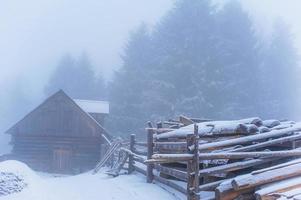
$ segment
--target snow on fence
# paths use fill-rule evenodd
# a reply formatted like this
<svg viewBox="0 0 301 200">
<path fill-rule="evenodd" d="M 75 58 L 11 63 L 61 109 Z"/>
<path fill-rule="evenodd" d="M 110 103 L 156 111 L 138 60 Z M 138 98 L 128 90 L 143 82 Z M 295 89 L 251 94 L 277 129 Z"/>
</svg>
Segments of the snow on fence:
<svg viewBox="0 0 301 200">
<path fill-rule="evenodd" d="M 136 171 L 146 176 L 147 182 L 151 184 L 154 180 L 158 182 L 168 186 L 186 195 L 188 191 L 181 184 L 177 184 L 176 181 L 170 180 L 166 178 L 161 177 L 160 174 L 161 173 L 175 177 L 177 179 L 185 181 L 187 180 L 187 173 L 182 171 L 171 168 L 166 167 L 159 165 L 145 162 L 146 160 L 151 158 L 153 154 L 153 133 L 150 129 L 148 132 L 148 142 L 136 142 L 134 133 L 130 136 L 130 154 L 128 164 L 128 172 L 129 174 Z M 153 173 L 155 169 L 157 173 Z M 140 149 L 145 149 L 143 150 Z"/>
<path fill-rule="evenodd" d="M 197 148 L 190 148 L 193 146 L 198 146 L 198 137 L 197 126 L 195 126 L 196 129 L 194 134 L 189 134 L 187 137 L 186 142 L 157 142 L 154 137 L 155 131 L 151 128 L 147 129 L 147 143 L 139 142 L 135 141 L 135 135 L 131 135 L 130 140 L 130 152 L 132 152 L 129 157 L 128 170 L 129 173 L 136 171 L 141 173 L 145 175 L 148 183 L 152 183 L 154 181 L 161 183 L 170 187 L 188 196 L 188 199 L 191 200 L 198 199 L 199 185 L 199 180 L 198 175 L 199 167 L 198 160 L 199 160 Z M 157 163 L 158 160 L 153 160 L 154 153 L 161 149 L 162 150 L 175 151 L 175 152 L 179 150 L 185 152 L 192 157 L 190 160 L 185 160 L 187 167 L 187 171 L 179 170 Z M 164 178 L 164 175 L 179 180 L 187 182 L 187 188 L 183 187 L 183 184 L 177 184 L 177 181 L 171 180 L 167 178 Z M 145 147 L 145 151 L 141 151 L 141 147 Z M 184 154 L 176 154 L 180 156 Z M 163 161 L 167 163 L 170 161 Z"/>
<path fill-rule="evenodd" d="M 297 195 L 301 193 L 301 184 L 293 180 L 301 176 L 301 159 L 295 159 L 301 156 L 300 142 L 301 138 L 301 124 L 289 121 L 269 120 L 262 121 L 258 118 L 252 118 L 234 121 L 216 121 L 188 118 L 184 116 L 180 116 L 179 120 L 173 120 L 158 123 L 155 129 L 150 123 L 147 129 L 147 142 L 137 142 L 134 135 L 131 135 L 129 148 L 123 150 L 129 152 L 128 165 L 128 172 L 137 171 L 146 175 L 147 182 L 159 182 L 187 195 L 187 200 L 206 199 L 219 199 L 223 200 L 238 199 L 271 199 L 284 195 L 290 191 Z M 280 182 L 284 180 L 289 181 L 290 188 Z M 272 183 L 277 183 L 278 187 L 269 186 Z M 182 187 L 184 182 L 187 187 Z M 296 188 L 300 190 L 291 191 Z"/>
</svg>

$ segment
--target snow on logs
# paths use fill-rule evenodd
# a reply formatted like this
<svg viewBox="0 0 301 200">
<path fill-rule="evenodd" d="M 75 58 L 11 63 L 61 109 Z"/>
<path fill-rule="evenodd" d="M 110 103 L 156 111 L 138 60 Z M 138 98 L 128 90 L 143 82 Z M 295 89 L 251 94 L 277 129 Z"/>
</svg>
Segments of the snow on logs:
<svg viewBox="0 0 301 200">
<path fill-rule="evenodd" d="M 272 128 L 281 124 L 279 120 L 266 120 L 264 121 L 263 122 L 263 126 L 270 128 Z"/>
<path fill-rule="evenodd" d="M 261 170 L 257 172 L 253 172 L 249 174 L 239 176 L 221 183 L 216 189 L 216 199 L 221 200 L 227 200 L 234 199 L 241 195 L 248 194 L 253 196 L 253 199 L 262 200 L 266 200 L 277 199 L 282 196 L 287 196 L 289 193 L 292 196 L 296 195 L 301 194 L 301 165 L 300 161 L 298 162 L 291 162 L 286 165 L 282 164 L 278 166 L 275 166 L 266 170 Z"/>
<path fill-rule="evenodd" d="M 197 123 L 197 124 L 199 128 L 199 132 L 198 132 L 200 136 L 209 136 L 230 135 L 248 135 L 257 133 L 259 131 L 258 127 L 262 125 L 262 120 L 258 118 L 249 118 L 247 119 L 240 120 L 234 121 L 213 121 Z M 193 134 L 193 130 L 194 124 L 189 125 L 181 128 L 157 135 L 157 139 L 169 138 L 173 137 L 180 138 L 185 138 L 188 134 Z"/>
<path fill-rule="evenodd" d="M 240 120 L 226 121 L 208 121 L 202 122 L 197 124 L 199 128 L 199 132 L 200 137 L 209 137 L 237 135 L 237 136 L 242 135 L 252 135 L 258 133 L 262 133 L 269 132 L 272 130 L 279 130 L 288 128 L 292 127 L 296 124 L 291 121 L 287 121 L 281 122 L 278 120 L 267 120 L 263 121 L 259 118 L 255 117 L 256 118 L 249 118 Z M 156 139 L 177 138 L 186 138 L 186 136 L 193 133 L 193 128 L 194 124 L 191 124 L 194 121 L 188 119 L 181 116 L 181 121 L 186 124 L 190 124 L 185 126 L 178 129 L 170 129 L 166 128 L 160 132 L 160 130 L 156 130 L 161 134 L 156 135 Z"/>
<path fill-rule="evenodd" d="M 238 191 L 240 190 L 252 188 L 277 181 L 282 180 L 289 178 L 294 177 L 301 175 L 301 164 L 299 163 L 297 164 L 296 164 L 272 170 L 266 171 L 262 173 L 256 174 L 249 174 L 247 175 L 234 178 L 231 183 L 234 189 L 234 190 Z"/>
<path fill-rule="evenodd" d="M 280 181 L 276 183 L 269 184 L 256 191 L 255 194 L 256 199 L 260 200 L 271 199 L 275 199 L 278 197 L 284 196 L 292 200 L 295 195 L 300 195 L 301 185 L 301 177 L 296 177 L 298 178 L 292 178 L 282 181 Z"/>
<path fill-rule="evenodd" d="M 202 160 L 206 160 L 223 159 L 234 159 L 255 158 L 259 158 L 263 157 L 266 158 L 273 157 L 271 158 L 282 157 L 290 157 L 301 156 L 301 150 L 288 150 L 284 151 L 272 151 L 250 152 L 235 152 L 207 153 L 199 153 L 198 155 L 201 161 Z M 188 161 L 192 159 L 194 155 L 188 154 L 155 154 L 151 156 L 153 157 L 152 158 L 144 162 L 149 163 L 166 163 L 175 162 Z"/>
<path fill-rule="evenodd" d="M 153 153 L 146 163 L 155 163 L 155 170 L 163 174 L 170 176 L 179 180 L 186 181 L 189 173 L 184 165 L 195 160 L 195 156 L 197 156 L 200 168 L 197 172 L 199 178 L 202 182 L 199 187 L 199 191 L 215 191 L 215 198 L 223 200 L 241 199 L 277 199 L 280 195 L 297 194 L 296 189 L 299 189 L 299 196 L 301 193 L 301 184 L 293 180 L 297 179 L 301 181 L 301 159 L 288 162 L 287 161 L 301 157 L 301 123 L 296 123 L 292 121 L 282 121 L 274 119 L 270 120 L 262 120 L 256 117 L 238 120 L 226 121 L 201 120 L 180 116 L 179 120 L 172 120 L 159 124 L 157 128 L 151 127 L 153 133 Z M 188 137 L 193 134 L 199 135 L 195 145 L 187 145 Z M 287 187 L 279 183 L 292 179 Z M 199 150 L 194 154 L 189 153 L 196 148 Z M 276 188 L 271 187 L 275 184 L 278 184 Z M 269 164 L 273 167 L 266 168 Z M 198 130 L 194 129 L 197 124 Z"/>
<path fill-rule="evenodd" d="M 275 130 L 268 132 L 265 133 L 248 136 L 236 138 L 235 139 L 225 140 L 222 141 L 209 143 L 203 144 L 199 146 L 199 150 L 213 149 L 219 147 L 223 147 L 233 145 L 243 144 L 252 142 L 264 139 L 267 139 L 275 137 L 280 137 L 284 135 L 288 135 L 293 133 L 296 132 L 301 131 L 301 123 L 298 123 L 291 127 L 285 129 Z"/>
</svg>

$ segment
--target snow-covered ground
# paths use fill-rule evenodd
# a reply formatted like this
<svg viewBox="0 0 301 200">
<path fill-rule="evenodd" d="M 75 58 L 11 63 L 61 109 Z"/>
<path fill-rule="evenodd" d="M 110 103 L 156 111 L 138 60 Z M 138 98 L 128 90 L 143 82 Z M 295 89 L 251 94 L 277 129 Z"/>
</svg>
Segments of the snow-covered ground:
<svg viewBox="0 0 301 200">
<path fill-rule="evenodd" d="M 105 174 L 100 172 L 99 174 L 93 175 L 91 173 L 87 173 L 74 176 L 55 177 L 55 176 L 48 174 L 39 174 L 28 168 L 25 164 L 15 161 L 7 161 L 0 163 L 0 172 L 12 172 L 22 177 L 27 184 L 27 185 L 21 192 L 12 194 L 5 196 L 0 196 L 0 200 L 142 200 L 178 200 L 184 198 L 176 194 L 166 190 L 155 184 L 147 184 L 144 177 L 140 174 L 124 175 L 114 178 L 110 177 Z"/>
</svg>

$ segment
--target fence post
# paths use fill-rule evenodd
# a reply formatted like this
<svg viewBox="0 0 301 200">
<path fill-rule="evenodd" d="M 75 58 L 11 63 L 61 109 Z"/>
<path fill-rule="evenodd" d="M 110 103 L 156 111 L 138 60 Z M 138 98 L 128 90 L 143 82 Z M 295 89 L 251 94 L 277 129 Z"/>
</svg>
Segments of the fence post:
<svg viewBox="0 0 301 200">
<path fill-rule="evenodd" d="M 131 153 L 129 156 L 128 172 L 128 174 L 131 174 L 134 170 L 134 157 Z M 135 134 L 131 134 L 130 137 L 130 147 L 129 147 L 131 152 L 135 151 L 134 150 L 135 140 Z"/>
<path fill-rule="evenodd" d="M 163 123 L 162 122 L 158 122 L 157 125 L 157 129 L 162 128 L 163 127 Z"/>
<path fill-rule="evenodd" d="M 194 128 L 195 142 L 194 146 L 195 146 L 194 150 L 193 154 L 194 152 L 195 169 L 195 175 L 194 184 L 195 190 L 195 194 L 198 200 L 200 199 L 199 192 L 199 165 L 200 161 L 199 156 L 199 134 L 198 125 L 196 124 L 194 124 Z"/>
<path fill-rule="evenodd" d="M 148 129 L 147 132 L 147 158 L 148 160 L 152 158 L 153 152 L 153 135 L 154 131 L 152 129 Z M 153 170 L 154 166 L 154 164 L 152 164 L 148 163 L 147 166 L 147 183 L 152 183 L 154 178 Z"/>
<path fill-rule="evenodd" d="M 194 134 L 191 134 L 187 135 L 187 152 L 193 154 L 193 159 L 188 161 L 187 166 L 187 174 L 188 178 L 187 183 L 187 200 L 198 200 L 200 199 L 199 194 L 199 165 L 198 146 L 198 137 L 199 139 L 198 131 L 198 127 L 195 123 L 194 128 Z"/>
</svg>

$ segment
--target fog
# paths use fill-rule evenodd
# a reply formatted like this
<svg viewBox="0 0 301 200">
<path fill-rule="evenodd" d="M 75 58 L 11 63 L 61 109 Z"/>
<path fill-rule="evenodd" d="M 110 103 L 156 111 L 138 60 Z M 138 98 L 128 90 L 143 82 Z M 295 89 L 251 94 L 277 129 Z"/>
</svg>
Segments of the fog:
<svg viewBox="0 0 301 200">
<path fill-rule="evenodd" d="M 98 69 L 102 69 L 107 76 L 110 76 L 113 69 L 117 68 L 120 64 L 119 54 L 123 44 L 126 39 L 130 30 L 144 21 L 151 24 L 155 22 L 166 10 L 170 5 L 170 1 L 140 1 L 134 0 L 130 1 L 98 1 L 94 0 L 82 1 L 61 0 L 53 1 L 37 1 L 31 0 L 26 2 L 14 1 L 2 1 L 0 9 L 0 26 L 1 36 L 0 41 L 1 65 L 1 88 L 6 88 L 17 80 L 24 79 L 27 81 L 26 88 L 34 88 L 33 93 L 40 89 L 41 86 L 61 55 L 65 53 L 78 54 L 84 51 L 90 54 Z"/>
<path fill-rule="evenodd" d="M 33 102 L 31 108 L 44 98 L 42 91 L 51 71 L 56 67 L 58 60 L 63 54 L 68 53 L 76 55 L 86 52 L 91 57 L 96 70 L 100 70 L 104 73 L 106 78 L 110 77 L 113 70 L 119 67 L 121 61 L 119 55 L 130 31 L 143 22 L 154 24 L 166 11 L 171 5 L 171 0 L 165 0 L 146 1 L 134 0 L 119 0 L 109 1 L 89 0 L 85 1 L 75 0 L 52 0 L 40 1 L 34 0 L 24 1 L 13 0 L 11 1 L 0 1 L 0 89 L 1 93 L 0 108 L 0 130 L 3 131 L 16 121 L 7 120 L 7 118 L 12 119 L 19 118 L 30 109 L 28 108 L 24 111 L 13 110 L 12 101 L 18 102 L 13 93 L 24 92 L 27 100 Z M 18 117 L 14 117 L 16 113 Z"/>
<path fill-rule="evenodd" d="M 100 0 L 46 0 L 42 1 L 34 0 L 20 1 L 16 0 L 0 1 L 0 96 L 0 131 L 2 132 L 15 122 L 39 102 L 45 98 L 42 91 L 51 73 L 55 68 L 60 57 L 65 54 L 80 55 L 83 51 L 90 56 L 96 71 L 104 74 L 105 80 L 110 80 L 114 71 L 118 69 L 122 63 L 120 56 L 131 31 L 135 29 L 143 22 L 151 26 L 155 24 L 173 6 L 174 0 L 155 0 L 151 1 L 131 0 L 114 0 L 110 1 Z M 301 16 L 300 12 L 301 2 L 297 0 L 284 1 L 280 0 L 247 0 L 242 2 L 243 6 L 250 14 L 256 25 L 256 30 L 268 39 L 273 20 L 280 18 L 290 25 L 292 32 L 295 36 L 295 45 L 300 54 L 301 48 Z M 15 106 L 19 101 L 28 101 L 29 107 L 24 110 L 14 110 Z M 24 99 L 16 99 L 16 93 L 24 94 Z M 219 3 L 224 1 L 215 1 Z"/>
<path fill-rule="evenodd" d="M 66 52 L 76 54 L 84 51 L 90 54 L 98 67 L 103 69 L 108 76 L 111 74 L 112 68 L 117 67 L 120 63 L 119 55 L 122 45 L 127 38 L 129 31 L 133 29 L 142 22 L 153 24 L 166 10 L 171 5 L 170 1 L 140 1 L 134 0 L 130 1 L 103 1 L 89 0 L 84 2 L 80 1 L 63 0 L 51 1 L 37 1 L 31 0 L 26 2 L 12 1 L 1 1 L 0 21 L 1 25 L 1 71 L 2 78 L 1 83 L 13 80 L 20 76 L 28 78 L 30 80 L 33 74 L 28 72 L 34 72 L 39 73 L 37 78 L 42 80 L 56 63 L 59 56 Z M 27 76 L 23 73 L 27 71 Z"/>
</svg>

